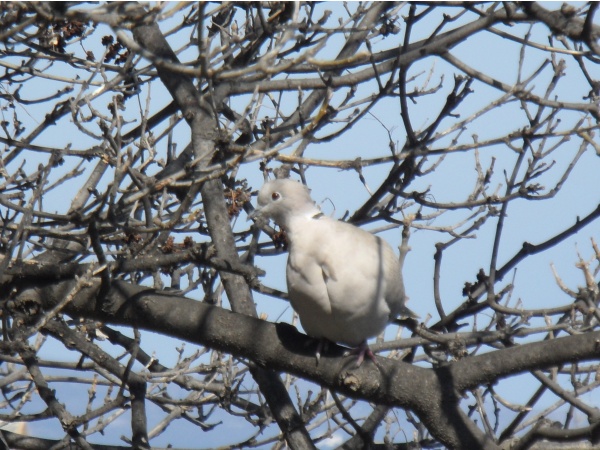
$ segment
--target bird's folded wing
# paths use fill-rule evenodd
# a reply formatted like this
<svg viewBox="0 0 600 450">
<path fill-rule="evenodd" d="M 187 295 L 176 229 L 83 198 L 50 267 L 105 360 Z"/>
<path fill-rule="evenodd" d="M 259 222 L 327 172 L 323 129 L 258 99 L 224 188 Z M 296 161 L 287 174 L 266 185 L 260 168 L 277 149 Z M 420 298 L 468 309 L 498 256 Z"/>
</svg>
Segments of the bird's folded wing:
<svg viewBox="0 0 600 450">
<path fill-rule="evenodd" d="M 298 308 L 305 309 L 300 303 L 314 303 L 317 308 L 327 312 L 331 312 L 331 307 L 328 296 L 326 280 L 335 277 L 334 273 L 330 268 L 325 265 L 321 264 L 315 256 L 298 249 L 290 253 L 286 272 L 289 294 L 292 305 L 298 312 Z M 312 311 L 314 306 L 307 310 Z"/>
</svg>

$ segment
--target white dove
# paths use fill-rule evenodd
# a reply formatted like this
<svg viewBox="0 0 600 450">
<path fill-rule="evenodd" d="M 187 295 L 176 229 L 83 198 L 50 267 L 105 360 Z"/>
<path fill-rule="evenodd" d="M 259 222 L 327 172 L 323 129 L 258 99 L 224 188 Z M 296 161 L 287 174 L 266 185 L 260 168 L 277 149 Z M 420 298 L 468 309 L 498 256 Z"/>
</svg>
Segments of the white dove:
<svg viewBox="0 0 600 450">
<path fill-rule="evenodd" d="M 333 341 L 355 347 L 358 354 L 357 363 L 359 367 L 366 355 L 374 361 L 374 356 L 366 343 L 367 339 L 381 333 L 389 321 L 399 316 L 419 317 L 405 306 L 405 294 L 400 264 L 391 247 L 380 238 L 362 229 L 345 222 L 335 220 L 323 214 L 311 198 L 308 190 L 304 185 L 289 179 L 279 179 L 266 182 L 259 192 L 256 210 L 251 214 L 251 218 L 261 216 L 271 219 L 285 230 L 290 245 L 286 273 L 289 299 L 306 333 L 311 337 Z M 320 355 L 322 340 L 317 351 L 317 360 Z"/>
</svg>

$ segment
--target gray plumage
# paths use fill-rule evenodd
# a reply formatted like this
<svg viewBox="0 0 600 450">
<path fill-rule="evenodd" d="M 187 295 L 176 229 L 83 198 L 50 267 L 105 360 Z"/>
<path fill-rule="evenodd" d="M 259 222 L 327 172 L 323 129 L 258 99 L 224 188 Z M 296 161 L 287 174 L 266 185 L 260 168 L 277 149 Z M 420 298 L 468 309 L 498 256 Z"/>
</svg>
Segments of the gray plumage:
<svg viewBox="0 0 600 450">
<path fill-rule="evenodd" d="M 308 189 L 298 182 L 286 178 L 266 182 L 258 194 L 258 206 L 253 216 L 259 215 L 273 220 L 285 230 L 290 244 L 286 273 L 289 298 L 292 306 L 299 316 L 302 326 L 308 335 L 317 338 L 323 338 L 355 347 L 363 345 L 368 338 L 378 335 L 390 320 L 400 316 L 417 317 L 405 305 L 405 295 L 400 265 L 392 248 L 380 238 L 351 224 L 335 220 L 323 214 L 311 198 Z"/>
</svg>

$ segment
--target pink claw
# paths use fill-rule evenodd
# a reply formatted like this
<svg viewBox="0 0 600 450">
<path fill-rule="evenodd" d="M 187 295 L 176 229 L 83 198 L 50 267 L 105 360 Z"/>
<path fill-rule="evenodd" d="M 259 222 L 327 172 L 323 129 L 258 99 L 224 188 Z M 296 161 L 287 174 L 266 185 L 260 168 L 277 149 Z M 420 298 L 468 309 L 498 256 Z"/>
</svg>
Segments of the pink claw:
<svg viewBox="0 0 600 450">
<path fill-rule="evenodd" d="M 356 363 L 356 367 L 360 367 L 362 364 L 366 356 L 377 365 L 374 353 L 371 350 L 364 340 L 359 346 L 352 350 L 351 350 L 350 354 L 354 354 L 358 355 Z"/>
</svg>

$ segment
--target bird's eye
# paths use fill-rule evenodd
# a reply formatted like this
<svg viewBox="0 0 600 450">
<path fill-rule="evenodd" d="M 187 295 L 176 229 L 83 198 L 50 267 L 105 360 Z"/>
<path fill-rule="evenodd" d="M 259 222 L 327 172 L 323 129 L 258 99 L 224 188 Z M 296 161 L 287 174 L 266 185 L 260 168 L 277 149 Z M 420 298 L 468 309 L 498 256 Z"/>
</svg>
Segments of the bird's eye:
<svg viewBox="0 0 600 450">
<path fill-rule="evenodd" d="M 276 192 L 273 192 L 271 196 L 273 201 L 279 200 L 281 197 L 280 193 Z"/>
</svg>

